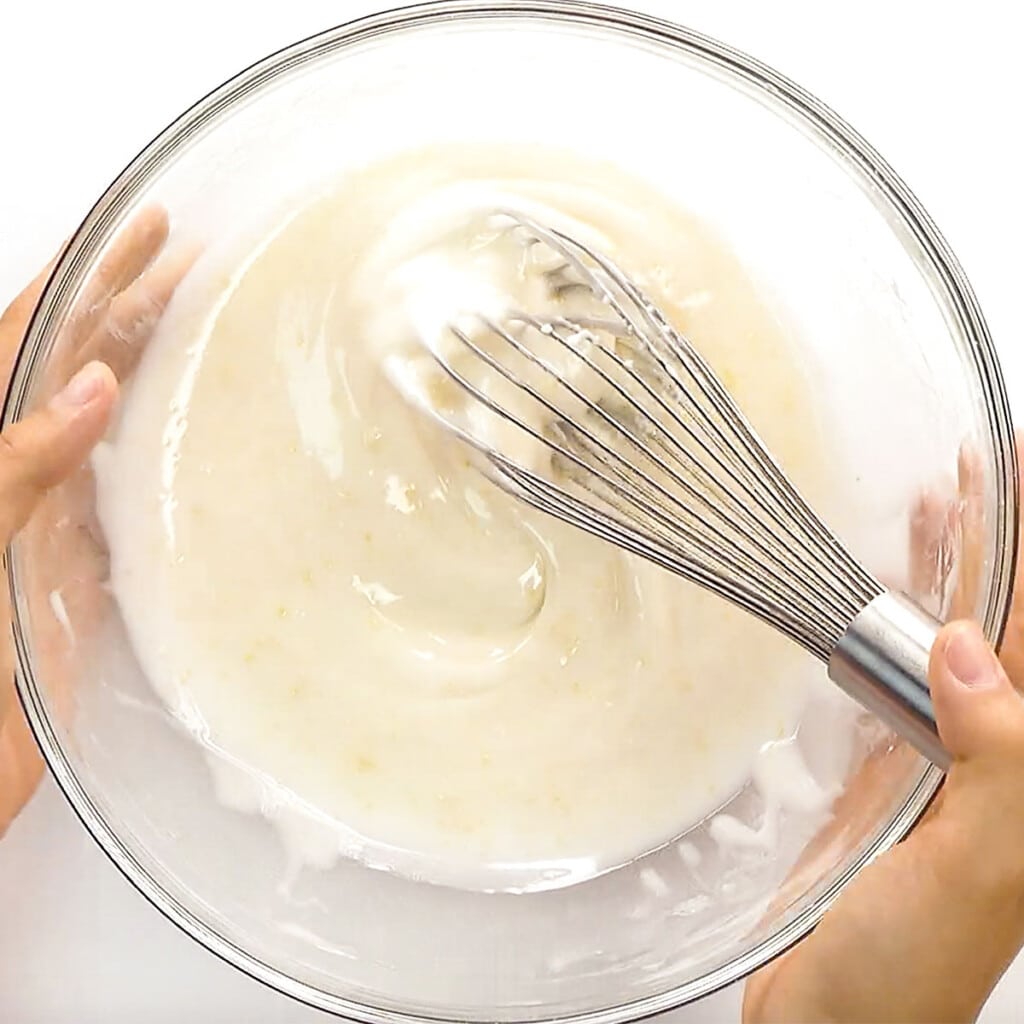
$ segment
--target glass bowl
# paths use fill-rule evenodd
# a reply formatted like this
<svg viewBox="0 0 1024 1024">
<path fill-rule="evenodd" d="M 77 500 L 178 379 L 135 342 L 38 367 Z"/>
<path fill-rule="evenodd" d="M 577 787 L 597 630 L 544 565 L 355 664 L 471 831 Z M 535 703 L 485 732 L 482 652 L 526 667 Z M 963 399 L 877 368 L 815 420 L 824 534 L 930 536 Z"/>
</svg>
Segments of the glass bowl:
<svg viewBox="0 0 1024 1024">
<path fill-rule="evenodd" d="M 836 425 L 834 457 L 842 488 L 833 523 L 874 571 L 943 614 L 971 614 L 997 642 L 1009 608 L 1017 526 L 1016 462 L 1006 396 L 986 325 L 960 267 L 920 205 L 877 153 L 820 102 L 767 67 L 715 41 L 658 20 L 582 2 L 429 3 L 353 22 L 280 51 L 226 83 L 169 126 L 121 173 L 87 216 L 53 272 L 20 353 L 4 410 L 4 426 L 46 402 L 88 350 L 98 314 L 117 317 L 109 357 L 124 374 L 140 334 L 151 328 L 196 248 L 243 231 L 287 197 L 394 151 L 440 140 L 554 141 L 623 163 L 713 223 L 794 323 L 806 370 Z M 608 875 L 562 890 L 524 895 L 471 892 L 420 883 L 347 861 L 328 871 L 289 873 L 285 852 L 265 821 L 220 805 L 198 747 L 150 691 L 104 591 L 105 566 L 88 467 L 56 492 L 8 550 L 19 693 L 58 784 L 101 847 L 153 904 L 211 951 L 285 994 L 361 1021 L 626 1021 L 677 1007 L 744 977 L 805 935 L 860 867 L 907 834 L 937 788 L 941 776 L 881 730 L 820 835 L 800 838 L 779 858 L 750 857 L 703 878 L 692 853 L 717 854 L 699 828 L 684 851 L 673 844 Z M 154 291 L 127 305 L 109 254 L 146 233 L 163 236 L 153 204 L 168 210 L 176 270 L 149 270 Z M 932 543 L 924 574 L 908 565 L 908 522 L 920 524 L 922 493 L 960 512 Z M 758 808 L 744 792 L 734 810 L 756 821 Z M 828 722 L 814 726 L 828 747 Z"/>
</svg>

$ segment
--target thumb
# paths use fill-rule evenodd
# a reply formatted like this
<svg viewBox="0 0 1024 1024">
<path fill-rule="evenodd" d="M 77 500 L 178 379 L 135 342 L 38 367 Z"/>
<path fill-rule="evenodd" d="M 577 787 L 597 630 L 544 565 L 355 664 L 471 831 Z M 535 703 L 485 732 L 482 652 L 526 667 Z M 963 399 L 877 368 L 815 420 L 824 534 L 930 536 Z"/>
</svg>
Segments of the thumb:
<svg viewBox="0 0 1024 1024">
<path fill-rule="evenodd" d="M 0 543 L 6 544 L 28 519 L 46 491 L 72 474 L 81 464 L 105 431 L 117 393 L 117 383 L 110 369 L 102 363 L 94 362 L 82 368 L 46 406 L 0 433 Z"/>
<path fill-rule="evenodd" d="M 980 977 L 992 982 L 1024 943 L 1024 862 L 1020 854 L 1024 841 L 1024 810 L 1020 797 L 1024 776 L 1024 699 L 1016 689 L 977 624 L 961 620 L 943 628 L 932 649 L 929 678 L 940 735 L 954 759 L 934 815 L 908 840 L 936 879 L 944 880 L 932 916 L 933 923 L 943 918 L 962 932 L 975 947 L 973 951 L 959 950 L 963 962 L 974 961 Z M 952 891 L 967 894 L 956 913 L 942 908 Z"/>
<path fill-rule="evenodd" d="M 929 668 L 929 682 L 941 739 L 957 761 L 984 761 L 1024 765 L 1024 703 L 978 626 L 972 622 L 958 621 L 945 626 L 940 632 L 932 650 Z"/>
</svg>

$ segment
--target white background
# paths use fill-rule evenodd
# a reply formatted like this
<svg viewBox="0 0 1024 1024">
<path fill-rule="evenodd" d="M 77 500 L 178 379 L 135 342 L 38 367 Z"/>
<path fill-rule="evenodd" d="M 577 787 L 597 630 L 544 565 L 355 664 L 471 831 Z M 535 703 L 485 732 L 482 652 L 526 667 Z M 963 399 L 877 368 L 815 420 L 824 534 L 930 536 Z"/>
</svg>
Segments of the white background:
<svg viewBox="0 0 1024 1024">
<path fill-rule="evenodd" d="M 998 0 L 954 6 L 917 0 L 839 4 L 791 0 L 632 0 L 632 6 L 681 21 L 744 49 L 788 74 L 832 105 L 879 148 L 922 199 L 968 270 L 993 329 L 1017 411 L 1024 416 L 1024 311 L 1020 309 L 1024 208 L 1019 187 L 1022 89 L 1015 6 Z M 386 5 L 372 0 L 297 0 L 264 8 L 257 4 L 191 0 L 162 4 L 101 0 L 82 2 L 0 0 L 0 307 L 47 261 L 109 181 L 149 138 L 201 95 L 250 62 L 296 39 Z M 329 1019 L 262 988 L 204 952 L 159 916 L 109 865 L 48 782 L 0 846 L 0 1019 L 7 1024 L 121 1024 L 125 1022 L 308 1024 Z M 986 1024 L 1024 1020 L 1024 960 L 1012 969 L 986 1010 Z M 732 992 L 673 1016 L 673 1022 L 738 1020 L 738 993 Z"/>
</svg>

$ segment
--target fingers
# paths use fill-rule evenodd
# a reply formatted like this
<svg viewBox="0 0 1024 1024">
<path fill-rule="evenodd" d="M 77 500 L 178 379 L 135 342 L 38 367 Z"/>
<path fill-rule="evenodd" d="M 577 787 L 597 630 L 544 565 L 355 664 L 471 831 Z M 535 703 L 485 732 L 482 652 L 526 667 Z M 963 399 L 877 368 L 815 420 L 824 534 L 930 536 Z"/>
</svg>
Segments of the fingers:
<svg viewBox="0 0 1024 1024">
<path fill-rule="evenodd" d="M 73 329 L 83 337 L 91 334 L 97 321 L 104 315 L 112 299 L 126 289 L 144 273 L 165 245 L 170 230 L 167 212 L 161 206 L 151 206 L 143 209 L 125 226 L 89 280 L 83 293 L 77 300 Z M 8 379 L 13 361 L 32 312 L 53 269 L 55 261 L 51 261 L 15 299 L 0 317 L 0 379 Z"/>
<path fill-rule="evenodd" d="M 1024 859 L 1024 809 L 1020 797 L 1024 774 L 1024 704 L 977 625 L 961 620 L 943 628 L 932 650 L 929 677 L 942 739 L 956 758 L 934 812 L 902 843 L 868 866 L 847 888 L 807 941 L 750 980 L 744 1006 L 744 1021 L 972 1021 L 1024 938 Z M 852 835 L 847 831 L 839 850 L 805 881 L 804 893 L 842 853 L 850 851 Z M 893 798 L 893 778 L 867 779 L 876 796 Z M 893 804 L 883 802 L 874 814 L 883 816 Z"/>
<path fill-rule="evenodd" d="M 82 338 L 87 342 L 96 338 L 98 325 L 111 314 L 112 304 L 144 274 L 164 247 L 169 233 L 168 215 L 162 207 L 153 205 L 140 210 L 120 233 L 75 302 L 75 311 L 67 328 L 72 336 L 63 349 L 72 353 L 71 360 L 62 359 L 57 371 L 65 376 L 101 355 L 78 356 Z M 152 282 L 124 303 L 114 321 L 114 327 L 123 335 L 133 333 L 126 324 L 134 318 L 136 329 L 141 322 L 158 315 L 195 258 L 194 255 L 169 261 L 167 267 L 154 274 Z M 25 334 L 31 315 L 56 262 L 52 260 L 15 299 L 0 317 L 0 380 L 9 381 L 16 354 Z M 152 325 L 146 322 L 147 334 L 152 332 Z M 105 346 L 94 344 L 90 348 L 96 350 Z M 158 309 L 155 314 L 147 313 L 151 309 Z"/>
<path fill-rule="evenodd" d="M 99 360 L 110 367 L 118 381 L 124 381 L 134 369 L 177 287 L 196 259 L 197 251 L 192 248 L 164 257 L 112 301 L 77 354 L 76 366 Z"/>
<path fill-rule="evenodd" d="M 1000 650 L 1000 658 L 1011 680 L 1018 689 L 1024 692 L 1024 540 L 1019 540 L 1013 593 L 1010 610 Z M 1017 432 L 1017 452 L 1019 465 L 1024 469 L 1024 432 Z M 1022 476 L 1020 502 L 1024 510 L 1024 478 Z"/>
<path fill-rule="evenodd" d="M 116 394 L 116 384 L 109 370 L 101 364 L 90 364 L 44 407 L 0 434 L 0 543 L 6 544 L 23 525 L 49 489 L 66 478 L 79 466 L 106 427 Z M 8 643 L 0 655 L 3 671 L 0 693 L 2 711 L 0 718 L 0 836 L 5 830 L 34 790 L 42 771 L 41 758 L 26 721 L 13 695 L 14 666 L 12 649 Z M 5 620 L 10 616 L 5 588 L 1 604 Z"/>
<path fill-rule="evenodd" d="M 960 547 L 956 590 L 951 611 L 952 617 L 971 617 L 975 615 L 978 593 L 984 582 L 986 551 L 985 508 L 985 473 L 983 463 L 977 449 L 966 442 L 960 449 L 958 460 L 958 492 L 957 513 Z"/>
<path fill-rule="evenodd" d="M 797 901 L 823 877 L 827 875 L 850 848 L 869 838 L 877 828 L 877 823 L 891 813 L 893 794 L 904 790 L 920 773 L 919 755 L 908 743 L 899 743 L 891 747 L 881 746 L 871 752 L 848 780 L 833 804 L 828 819 L 803 850 L 772 899 L 766 918 L 773 918 Z M 940 800 L 936 799 L 926 814 L 933 813 Z"/>
<path fill-rule="evenodd" d="M 123 227 L 98 266 L 89 278 L 82 295 L 76 300 L 73 328 L 79 338 L 88 338 L 104 315 L 112 299 L 128 287 L 143 274 L 163 248 L 169 233 L 169 220 L 166 210 L 160 206 L 154 205 L 143 208 Z"/>
<path fill-rule="evenodd" d="M 32 312 L 52 271 L 55 261 L 51 261 L 37 276 L 13 301 L 0 318 L 0 380 L 7 381 L 10 376 L 15 356 L 21 342 Z"/>
<path fill-rule="evenodd" d="M 910 553 L 909 592 L 920 602 L 938 598 L 940 603 L 951 572 L 954 555 L 952 540 L 957 528 L 956 509 L 933 491 L 926 491 L 920 497 L 911 515 L 910 530 Z"/>
<path fill-rule="evenodd" d="M 51 370 L 60 381 L 93 360 L 106 362 L 122 381 L 134 368 L 174 292 L 195 261 L 199 250 L 189 249 L 157 259 L 165 247 L 170 232 L 167 210 L 155 205 L 142 209 L 124 226 L 75 301 L 74 309 L 64 329 L 66 335 L 60 346 L 60 357 Z M 8 378 L 32 310 L 52 269 L 51 263 L 15 301 L 0 320 L 0 379 Z"/>
<path fill-rule="evenodd" d="M 17 325 L 19 335 L 24 323 L 37 303 L 42 290 L 52 271 L 55 261 L 51 260 L 9 305 L 0 318 L 0 332 Z"/>
<path fill-rule="evenodd" d="M 970 892 L 990 932 L 991 948 L 1001 955 L 1011 956 L 1024 942 L 1024 861 L 1020 852 L 1024 844 L 1024 816 L 1020 796 L 1024 782 L 1024 701 L 975 624 L 959 621 L 945 628 L 934 647 L 930 680 L 941 735 L 955 759 L 947 778 L 941 812 L 916 833 L 927 852 L 931 868 L 940 879 Z"/>
<path fill-rule="evenodd" d="M 117 392 L 116 382 L 109 368 L 99 363 L 89 363 L 42 409 L 10 427 L 0 435 L 0 542 L 5 544 L 24 524 L 46 491 L 70 475 L 84 460 L 106 428 Z"/>
<path fill-rule="evenodd" d="M 107 427 L 117 392 L 117 381 L 111 369 L 95 358 L 106 351 L 122 375 L 131 371 L 175 288 L 194 261 L 190 254 L 152 265 L 167 241 L 168 223 L 166 212 L 156 206 L 142 211 L 124 228 L 76 301 L 77 314 L 66 327 L 61 360 L 53 364 L 49 381 L 64 382 L 72 369 L 78 371 L 47 405 L 0 435 L 0 543 L 6 544 L 25 524 L 44 499 L 63 504 L 91 485 L 91 476 L 80 467 Z M 48 695 L 59 714 L 67 699 L 67 662 L 78 634 L 100 615 L 104 602 L 101 588 L 103 552 L 84 531 L 81 521 L 83 502 L 36 523 L 27 538 L 34 552 L 45 551 L 47 558 L 35 560 L 48 584 L 34 589 L 28 599 L 39 606 L 37 653 L 50 668 L 51 691 Z M 42 770 L 39 752 L 13 692 L 14 669 L 10 644 L 0 646 L 0 836 L 34 790 Z M 0 374 L 8 377 L 32 311 L 52 270 L 48 266 L 0 318 Z M 74 615 L 75 634 L 68 636 L 66 613 L 63 619 L 49 608 L 55 597 Z M 0 617 L 9 622 L 6 589 L 0 597 Z M 46 493 L 65 480 L 70 486 Z"/>
<path fill-rule="evenodd" d="M 978 614 L 978 595 L 987 573 L 985 474 L 984 463 L 975 447 L 965 442 L 958 455 L 956 500 L 945 500 L 939 492 L 928 490 L 920 496 L 910 514 L 908 592 L 925 607 L 950 619 L 973 618 Z M 999 657 L 1012 683 L 1024 693 L 1024 544 L 1019 544 L 1013 597 Z M 1016 441 L 1018 460 L 1024 466 L 1024 432 L 1018 432 Z M 955 586 L 947 604 L 945 587 L 954 580 Z M 1024 508 L 1024 482 L 1022 478 L 1020 501 Z"/>
<path fill-rule="evenodd" d="M 1024 701 L 1014 688 L 1001 664 L 976 624 L 959 620 L 943 628 L 932 650 L 929 669 L 929 681 L 941 737 L 952 755 L 959 760 L 1008 758 L 1024 766 Z"/>
</svg>

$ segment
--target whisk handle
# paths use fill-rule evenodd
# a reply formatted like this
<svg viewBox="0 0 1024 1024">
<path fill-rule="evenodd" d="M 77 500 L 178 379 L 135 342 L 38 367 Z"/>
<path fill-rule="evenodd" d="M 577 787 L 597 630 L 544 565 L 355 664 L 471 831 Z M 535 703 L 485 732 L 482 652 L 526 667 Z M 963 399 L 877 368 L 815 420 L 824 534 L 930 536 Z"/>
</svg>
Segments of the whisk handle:
<svg viewBox="0 0 1024 1024">
<path fill-rule="evenodd" d="M 828 674 L 837 685 L 906 739 L 931 762 L 945 771 L 952 760 L 940 741 L 927 679 L 929 656 L 941 624 L 904 596 L 893 592 L 885 592 L 867 605 L 853 621 L 834 649 L 828 663 Z"/>
</svg>

